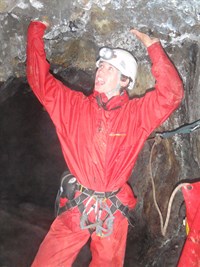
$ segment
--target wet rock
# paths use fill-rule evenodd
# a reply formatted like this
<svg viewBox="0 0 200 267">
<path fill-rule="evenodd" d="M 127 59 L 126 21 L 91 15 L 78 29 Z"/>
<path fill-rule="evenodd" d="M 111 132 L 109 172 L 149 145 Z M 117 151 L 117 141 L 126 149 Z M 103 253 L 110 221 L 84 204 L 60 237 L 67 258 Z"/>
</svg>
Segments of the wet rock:
<svg viewBox="0 0 200 267">
<path fill-rule="evenodd" d="M 0 121 L 1 125 L 0 138 L 0 147 L 1 151 L 0 164 L 2 171 L 0 175 L 1 207 L 1 222 L 2 228 L 0 262 L 4 266 L 24 266 L 30 263 L 39 245 L 53 218 L 53 207 L 60 174 L 66 168 L 54 128 L 47 114 L 30 91 L 25 78 L 26 44 L 26 34 L 28 25 L 31 19 L 48 19 L 52 26 L 46 31 L 45 41 L 48 60 L 51 62 L 51 70 L 54 75 L 75 90 L 81 91 L 88 95 L 92 91 L 95 72 L 95 61 L 98 55 L 98 51 L 100 46 L 122 47 L 131 51 L 139 61 L 139 70 L 134 93 L 130 97 L 135 97 L 145 93 L 146 89 L 150 88 L 155 84 L 150 69 L 151 65 L 145 49 L 129 32 L 130 28 L 135 27 L 153 36 L 159 37 L 165 49 L 176 66 L 184 83 L 185 96 L 181 105 L 157 131 L 172 130 L 184 124 L 190 123 L 200 118 L 199 104 L 200 100 L 200 55 L 199 51 L 200 41 L 199 35 L 200 7 L 199 0 L 187 1 L 174 1 L 168 2 L 161 0 L 152 1 L 144 0 L 140 1 L 110 0 L 100 1 L 96 0 L 56 1 L 39 0 L 35 1 L 19 0 L 0 1 L 0 38 L 1 42 L 0 51 Z M 185 214 L 183 197 L 180 190 L 176 196 L 173 203 L 166 235 L 162 237 L 160 225 L 160 219 L 153 200 L 151 177 L 149 166 L 149 159 L 152 153 L 152 173 L 155 183 L 157 201 L 165 221 L 170 196 L 177 184 L 186 179 L 192 180 L 200 177 L 200 136 L 198 130 L 190 134 L 182 135 L 176 135 L 169 139 L 163 140 L 152 150 L 154 139 L 147 141 L 138 158 L 137 163 L 130 178 L 130 183 L 138 199 L 138 203 L 132 215 L 135 227 L 129 229 L 125 266 L 176 266 L 185 238 L 185 229 L 183 225 L 183 221 Z M 80 262 L 87 267 L 91 256 L 88 243 L 83 249 L 75 265 L 80 266 Z M 17 240 L 12 234 L 16 232 Z M 36 213 L 39 217 L 37 224 Z M 10 226 L 5 224 L 11 222 Z"/>
<path fill-rule="evenodd" d="M 0 80 L 5 81 L 10 76 L 23 76 L 26 56 L 26 33 L 28 25 L 31 19 L 46 19 L 50 21 L 51 26 L 46 35 L 47 43 L 47 50 L 53 64 L 56 58 L 55 54 L 58 53 L 59 58 L 59 49 L 62 45 L 62 50 L 63 54 L 67 53 L 70 43 L 76 42 L 76 40 L 84 40 L 84 45 L 85 49 L 79 46 L 79 50 L 90 51 L 90 55 L 93 58 L 84 64 L 81 57 L 77 58 L 76 67 L 82 69 L 91 69 L 94 65 L 95 51 L 91 51 L 91 41 L 98 47 L 106 45 L 113 47 L 119 46 L 132 51 L 139 60 L 145 61 L 144 55 L 145 50 L 140 44 L 129 32 L 130 27 L 135 27 L 145 32 L 150 33 L 160 38 L 164 46 L 173 45 L 180 47 L 183 42 L 188 39 L 195 43 L 199 46 L 199 33 L 200 29 L 199 24 L 200 17 L 199 12 L 199 4 L 198 0 L 194 0 L 190 3 L 175 1 L 171 3 L 165 3 L 161 0 L 157 1 L 136 1 L 136 2 L 120 0 L 98 1 L 84 1 L 78 0 L 71 2 L 62 0 L 57 3 L 44 0 L 33 1 L 19 0 L 21 1 L 10 0 L 8 1 L 1 1 L 0 10 L 0 23 L 1 51 Z M 181 63 L 177 62 L 178 68 L 181 68 Z M 73 63 L 73 56 L 71 61 Z"/>
</svg>

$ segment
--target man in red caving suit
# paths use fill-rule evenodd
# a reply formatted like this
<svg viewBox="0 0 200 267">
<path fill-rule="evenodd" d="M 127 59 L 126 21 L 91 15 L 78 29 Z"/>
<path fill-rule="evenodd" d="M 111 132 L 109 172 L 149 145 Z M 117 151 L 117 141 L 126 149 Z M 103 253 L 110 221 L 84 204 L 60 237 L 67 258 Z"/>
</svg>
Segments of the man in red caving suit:
<svg viewBox="0 0 200 267">
<path fill-rule="evenodd" d="M 71 266 L 80 250 L 91 237 L 91 243 L 90 247 L 92 255 L 90 266 L 99 267 L 118 267 L 123 266 L 128 226 L 128 211 L 136 205 L 136 200 L 131 189 L 127 183 L 138 155 L 145 141 L 155 128 L 162 124 L 179 105 L 183 96 L 183 87 L 182 82 L 175 68 L 166 55 L 158 39 L 149 36 L 136 30 L 130 30 L 146 47 L 152 63 L 152 73 L 156 81 L 155 89 L 140 98 L 129 99 L 127 90 L 133 90 L 137 69 L 137 64 L 132 54 L 122 49 L 102 48 L 99 53 L 99 58 L 96 63 L 97 69 L 93 93 L 89 97 L 80 92 L 74 91 L 64 85 L 49 72 L 50 65 L 46 60 L 43 38 L 44 33 L 49 24 L 43 21 L 32 21 L 28 28 L 27 51 L 27 75 L 29 84 L 37 97 L 49 114 L 56 128 L 57 134 L 61 144 L 63 154 L 71 174 L 66 174 L 61 185 L 59 211 L 47 235 L 41 245 L 33 263 L 31 267 L 63 267 Z M 73 184 L 74 194 L 63 195 L 63 191 L 70 189 Z M 65 177 L 67 181 L 64 186 Z"/>
</svg>

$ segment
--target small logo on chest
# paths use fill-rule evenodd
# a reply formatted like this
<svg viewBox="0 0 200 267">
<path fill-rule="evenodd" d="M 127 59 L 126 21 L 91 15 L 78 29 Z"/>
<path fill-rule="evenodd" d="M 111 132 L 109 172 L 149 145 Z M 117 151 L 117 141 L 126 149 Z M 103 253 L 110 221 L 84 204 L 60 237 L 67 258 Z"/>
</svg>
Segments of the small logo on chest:
<svg viewBox="0 0 200 267">
<path fill-rule="evenodd" d="M 126 133 L 123 132 L 119 133 L 121 132 L 116 133 L 112 132 L 109 134 L 109 136 L 114 137 L 122 137 L 126 136 Z"/>
</svg>

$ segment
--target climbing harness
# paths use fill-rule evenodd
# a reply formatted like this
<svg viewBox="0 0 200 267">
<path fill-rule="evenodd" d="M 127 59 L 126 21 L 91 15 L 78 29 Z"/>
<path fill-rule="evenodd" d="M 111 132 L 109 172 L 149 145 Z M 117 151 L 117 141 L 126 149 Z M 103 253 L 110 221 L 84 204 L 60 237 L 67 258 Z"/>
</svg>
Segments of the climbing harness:
<svg viewBox="0 0 200 267">
<path fill-rule="evenodd" d="M 91 232 L 91 229 L 95 229 L 97 235 L 103 237 L 109 236 L 112 232 L 113 229 L 114 217 L 110 209 L 105 200 L 105 199 L 97 197 L 91 196 L 86 203 L 81 217 L 80 224 L 81 229 L 87 229 Z M 94 210 L 95 214 L 95 222 L 93 223 L 88 224 L 88 218 L 89 214 Z M 95 203 L 92 207 L 88 208 L 89 203 L 94 199 L 95 197 Z M 102 215 L 103 211 L 107 213 L 105 218 L 103 219 L 102 220 Z"/>
<path fill-rule="evenodd" d="M 81 214 L 80 223 L 81 229 L 88 229 L 91 234 L 95 231 L 98 236 L 104 237 L 108 236 L 112 234 L 114 221 L 115 217 L 114 214 L 118 209 L 128 220 L 130 225 L 131 225 L 128 206 L 123 205 L 117 196 L 117 194 L 120 190 L 109 192 L 99 192 L 89 189 L 78 183 L 75 177 L 67 171 L 61 176 L 61 184 L 56 198 L 55 205 L 55 216 L 58 216 L 64 212 L 77 206 Z M 61 198 L 66 198 L 67 202 L 62 206 L 60 206 L 60 202 Z M 93 212 L 95 215 L 95 220 L 90 221 L 90 214 Z M 81 193 L 75 197 L 76 192 Z M 110 205 L 107 204 L 107 200 L 109 200 Z"/>
<path fill-rule="evenodd" d="M 156 199 L 156 191 L 155 186 L 152 169 L 152 159 L 153 153 L 155 146 L 161 142 L 163 137 L 164 138 L 168 138 L 173 136 L 176 134 L 186 134 L 191 133 L 200 128 L 200 120 L 198 120 L 190 124 L 186 125 L 172 131 L 168 131 L 160 133 L 156 133 L 155 137 L 153 138 L 154 140 L 153 146 L 152 146 L 150 154 L 149 166 L 151 182 L 152 183 L 153 199 L 156 209 L 159 215 L 161 227 L 161 232 L 163 236 L 165 236 L 169 221 L 173 200 L 177 192 L 184 186 L 188 186 L 191 184 L 189 183 L 180 183 L 180 184 L 176 186 L 171 195 L 168 203 L 166 219 L 165 220 L 165 224 L 164 222 L 162 214 Z M 147 139 L 151 141 L 152 138 Z"/>
</svg>

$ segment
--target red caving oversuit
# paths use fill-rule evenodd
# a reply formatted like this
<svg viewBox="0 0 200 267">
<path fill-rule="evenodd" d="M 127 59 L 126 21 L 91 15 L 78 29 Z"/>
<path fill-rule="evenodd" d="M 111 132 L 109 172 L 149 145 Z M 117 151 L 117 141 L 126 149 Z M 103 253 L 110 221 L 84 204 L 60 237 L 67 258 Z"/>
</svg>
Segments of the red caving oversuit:
<svg viewBox="0 0 200 267">
<path fill-rule="evenodd" d="M 156 43 L 148 47 L 148 53 L 152 63 L 152 73 L 156 80 L 155 89 L 140 98 L 129 99 L 126 90 L 120 95 L 113 97 L 108 101 L 105 94 L 101 94 L 102 101 L 107 102 L 106 109 L 98 105 L 97 98 L 99 93 L 94 91 L 89 97 L 80 92 L 74 91 L 67 87 L 49 72 L 50 65 L 46 60 L 43 38 L 46 27 L 42 22 L 32 21 L 28 29 L 27 50 L 27 78 L 32 89 L 49 114 L 55 126 L 65 160 L 70 171 L 77 179 L 79 183 L 86 187 L 99 192 L 115 191 L 121 188 L 117 195 L 123 204 L 133 208 L 136 202 L 133 192 L 127 183 L 138 155 L 145 141 L 154 129 L 164 122 L 179 105 L 183 97 L 183 87 L 182 82 L 175 68 L 166 55 L 160 43 Z M 55 219 L 46 237 L 41 245 L 34 261 L 31 267 L 64 267 L 71 266 L 81 248 L 90 237 L 89 231 L 80 229 L 80 211 L 76 207 L 63 213 Z M 97 236 L 95 232 L 91 235 L 91 246 L 92 260 L 89 266 L 100 267 L 118 267 L 123 266 L 128 225 L 127 219 L 117 210 L 115 217 L 113 232 L 110 236 L 104 238 Z"/>
<path fill-rule="evenodd" d="M 189 185 L 183 186 L 182 189 L 186 207 L 186 213 L 187 223 L 189 228 L 189 232 L 184 245 L 179 261 L 177 267 L 199 267 L 200 265 L 200 182 L 198 181 L 199 182 L 192 183 Z"/>
</svg>

